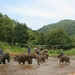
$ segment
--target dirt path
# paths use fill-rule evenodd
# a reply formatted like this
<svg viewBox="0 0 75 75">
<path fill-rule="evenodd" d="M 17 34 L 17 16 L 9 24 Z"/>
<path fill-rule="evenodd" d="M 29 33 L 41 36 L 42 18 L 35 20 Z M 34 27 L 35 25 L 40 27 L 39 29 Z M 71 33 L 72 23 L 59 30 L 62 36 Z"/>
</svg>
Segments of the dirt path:
<svg viewBox="0 0 75 75">
<path fill-rule="evenodd" d="M 75 71 L 75 61 L 72 57 L 71 62 L 70 64 L 64 64 L 66 63 L 60 64 L 58 63 L 59 59 L 50 57 L 47 61 L 46 59 L 46 62 L 42 63 L 41 64 L 39 67 L 35 59 L 33 60 L 33 64 L 32 65 L 28 65 L 27 63 L 23 65 L 24 64 L 20 64 L 19 66 L 18 62 L 11 60 L 11 62 L 6 64 L 7 65 L 0 64 L 0 75 L 72 75 Z"/>
</svg>

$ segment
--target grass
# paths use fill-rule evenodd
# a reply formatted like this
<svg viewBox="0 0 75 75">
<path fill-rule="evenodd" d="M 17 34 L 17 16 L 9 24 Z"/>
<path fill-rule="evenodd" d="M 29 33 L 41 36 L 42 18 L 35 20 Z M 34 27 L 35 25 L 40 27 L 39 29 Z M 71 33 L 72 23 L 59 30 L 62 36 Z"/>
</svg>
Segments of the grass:
<svg viewBox="0 0 75 75">
<path fill-rule="evenodd" d="M 27 52 L 27 48 L 23 48 L 17 47 L 13 48 L 15 47 L 10 47 L 12 48 L 8 48 L 3 51 L 8 52 L 13 55 L 14 54 L 19 54 L 25 52 Z M 61 50 L 48 50 L 49 57 L 50 56 L 55 57 L 60 54 Z M 75 49 L 74 48 L 70 50 L 65 50 L 63 51 L 65 55 L 71 56 L 75 55 Z M 31 52 L 35 51 L 33 50 L 35 49 L 31 48 Z"/>
<path fill-rule="evenodd" d="M 4 51 L 5 52 L 9 52 L 11 55 L 18 54 L 25 52 L 27 52 L 27 48 L 22 48 L 18 46 L 11 46 L 6 43 L 1 43 L 0 41 L 0 47 L 2 47 Z M 57 50 L 48 50 L 48 54 L 51 56 L 55 57 L 60 54 L 61 50 L 55 49 Z M 75 55 L 75 48 L 68 50 L 64 50 L 65 55 L 71 56 Z M 33 50 L 35 49 L 31 48 L 31 52 L 35 51 Z"/>
<path fill-rule="evenodd" d="M 55 56 L 59 55 L 62 50 L 49 50 L 48 53 L 50 56 Z M 75 49 L 73 48 L 74 49 L 67 50 L 63 50 L 64 54 L 70 56 L 74 56 L 75 54 Z"/>
</svg>

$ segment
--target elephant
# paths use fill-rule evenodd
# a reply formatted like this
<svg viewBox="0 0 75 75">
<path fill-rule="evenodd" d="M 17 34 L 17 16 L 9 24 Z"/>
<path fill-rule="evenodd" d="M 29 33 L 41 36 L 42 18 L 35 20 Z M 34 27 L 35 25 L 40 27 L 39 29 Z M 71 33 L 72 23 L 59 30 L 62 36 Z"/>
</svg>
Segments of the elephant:
<svg viewBox="0 0 75 75">
<path fill-rule="evenodd" d="M 37 60 L 39 66 L 40 64 L 40 62 L 43 61 L 45 62 L 46 57 L 45 53 L 44 55 L 39 55 L 36 53 L 31 53 L 31 57 Z"/>
<path fill-rule="evenodd" d="M 42 55 L 46 55 L 46 59 L 48 59 L 49 55 L 48 56 L 48 51 L 46 50 L 45 49 L 42 53 Z"/>
<path fill-rule="evenodd" d="M 8 63 L 9 61 L 10 63 L 10 56 L 8 52 L 4 53 L 2 56 L 0 53 L 0 65 L 1 63 L 6 64 L 6 59 Z"/>
<path fill-rule="evenodd" d="M 32 64 L 32 59 L 35 58 L 40 66 L 40 62 L 43 61 L 45 61 L 46 57 L 45 53 L 44 55 L 39 55 L 35 53 L 24 53 L 19 55 L 18 55 L 16 59 L 15 60 L 19 62 L 20 65 L 21 61 L 24 65 L 26 60 L 27 62 L 28 60 L 28 64 Z"/>
<path fill-rule="evenodd" d="M 60 55 L 56 56 L 60 58 L 60 59 L 59 63 L 61 62 L 64 63 L 62 62 L 68 63 L 66 62 L 70 63 L 70 58 L 68 56 L 64 55 L 63 55 L 60 57 Z"/>
<path fill-rule="evenodd" d="M 15 60 L 13 61 L 17 61 L 17 59 L 19 56 L 20 55 L 15 55 L 13 59 Z"/>
<path fill-rule="evenodd" d="M 32 59 L 31 54 L 27 53 L 25 53 L 18 55 L 19 56 L 15 59 L 19 62 L 20 65 L 22 62 L 24 65 L 27 60 L 28 62 L 28 64 L 32 64 Z"/>
<path fill-rule="evenodd" d="M 41 53 L 39 48 L 34 48 L 34 52 L 39 55 L 46 55 L 46 59 L 48 59 L 49 55 L 48 54 L 48 50 L 47 49 L 43 51 L 41 52 L 43 53 Z"/>
<path fill-rule="evenodd" d="M 1 54 L 0 55 L 0 65 L 2 61 L 2 57 L 3 58 Z"/>
<path fill-rule="evenodd" d="M 34 52 L 39 55 L 41 55 L 40 50 L 38 47 L 36 48 L 34 48 Z"/>
</svg>

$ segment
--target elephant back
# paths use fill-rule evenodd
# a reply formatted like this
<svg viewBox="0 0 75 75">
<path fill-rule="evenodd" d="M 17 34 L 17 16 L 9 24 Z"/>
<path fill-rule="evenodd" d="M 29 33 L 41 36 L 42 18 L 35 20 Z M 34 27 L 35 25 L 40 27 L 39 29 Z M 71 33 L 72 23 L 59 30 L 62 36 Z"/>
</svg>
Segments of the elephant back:
<svg viewBox="0 0 75 75">
<path fill-rule="evenodd" d="M 70 58 L 68 56 L 64 55 L 60 57 L 60 62 L 62 62 L 63 64 L 64 60 L 66 64 L 67 62 L 70 63 Z"/>
<path fill-rule="evenodd" d="M 31 53 L 28 55 L 32 58 L 34 58 L 37 59 L 35 58 L 39 55 L 38 54 L 34 52 L 35 53 Z"/>
<path fill-rule="evenodd" d="M 23 54 L 19 54 L 17 60 L 18 61 L 23 61 L 21 60 L 25 61 L 23 60 L 29 60 L 29 59 L 31 56 L 31 54 L 27 53 L 21 53 Z"/>
<path fill-rule="evenodd" d="M 68 59 L 70 58 L 66 55 L 64 55 L 59 58 L 61 59 Z"/>
</svg>

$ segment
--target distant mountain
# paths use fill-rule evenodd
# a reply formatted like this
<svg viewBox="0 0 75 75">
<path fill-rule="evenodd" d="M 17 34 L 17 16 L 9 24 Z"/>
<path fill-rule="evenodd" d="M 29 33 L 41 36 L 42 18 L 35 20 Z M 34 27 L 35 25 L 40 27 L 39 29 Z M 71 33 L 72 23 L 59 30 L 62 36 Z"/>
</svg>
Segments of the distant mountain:
<svg viewBox="0 0 75 75">
<path fill-rule="evenodd" d="M 75 36 L 75 20 L 61 20 L 61 21 L 57 23 L 51 24 L 46 25 L 36 31 L 41 32 L 42 32 L 46 34 L 55 29 L 57 29 L 61 28 L 65 29 L 68 34 L 72 36 Z"/>
</svg>

